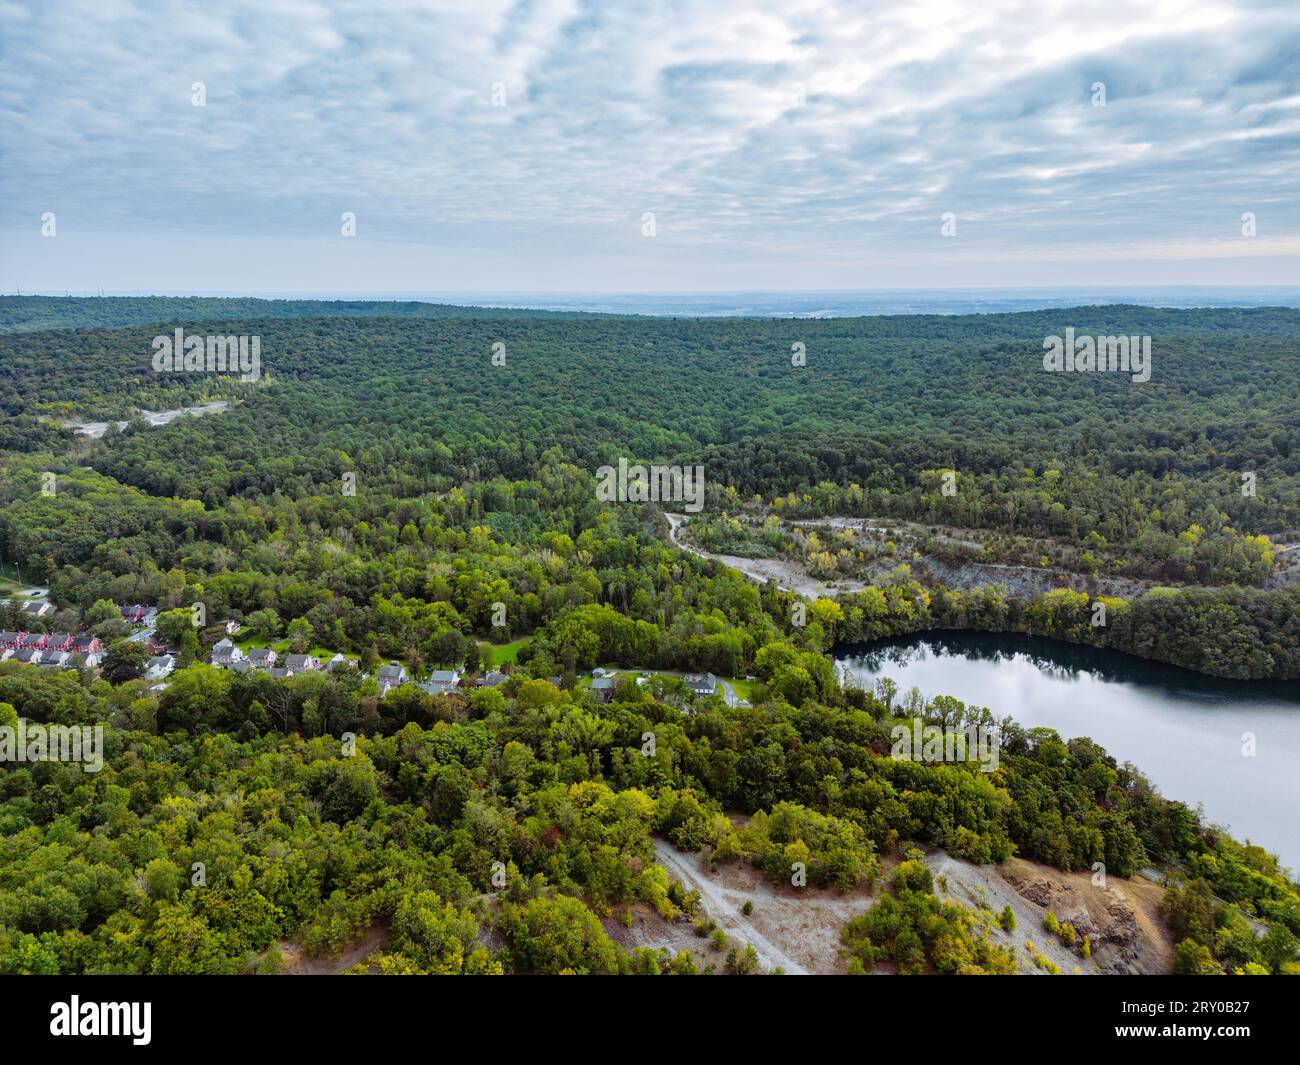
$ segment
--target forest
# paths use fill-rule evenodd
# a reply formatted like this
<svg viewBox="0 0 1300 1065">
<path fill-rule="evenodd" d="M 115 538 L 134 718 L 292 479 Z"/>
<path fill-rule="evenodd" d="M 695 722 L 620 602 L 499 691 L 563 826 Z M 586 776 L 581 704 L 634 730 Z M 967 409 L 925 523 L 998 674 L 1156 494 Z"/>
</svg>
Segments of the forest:
<svg viewBox="0 0 1300 1065">
<path fill-rule="evenodd" d="M 288 941 L 327 956 L 381 924 L 391 934 L 363 970 L 390 973 L 678 973 L 754 971 L 746 952 L 625 950 L 600 923 L 644 904 L 666 919 L 698 918 L 698 901 L 653 860 L 652 838 L 779 876 L 793 847 L 818 888 L 882 883 L 891 901 L 844 930 L 851 970 L 1005 972 L 974 916 L 948 911 L 908 855 L 925 846 L 982 864 L 1019 856 L 1069 871 L 1102 863 L 1119 877 L 1155 861 L 1177 869 L 1184 884 L 1166 899 L 1181 972 L 1293 972 L 1300 892 L 1271 854 L 1233 839 L 1086 739 L 1030 729 L 945 696 L 912 705 L 843 685 L 826 653 L 833 646 L 941 627 L 1023 632 L 1106 646 L 1227 677 L 1300 678 L 1300 588 L 1281 579 L 1281 550 L 1300 525 L 1298 312 L 1100 307 L 1068 312 L 1076 329 L 1154 336 L 1152 381 L 1043 374 L 1041 339 L 1062 329 L 1061 313 L 825 320 L 702 320 L 546 315 L 393 304 L 0 298 L 0 574 L 47 586 L 56 613 L 34 622 L 0 606 L 0 629 L 97 633 L 108 648 L 101 669 L 52 671 L 0 661 L 0 723 L 103 724 L 107 755 L 102 773 L 54 763 L 0 767 L 0 972 L 275 972 Z M 1050 538 L 1065 565 L 1160 583 L 1131 598 L 1058 589 L 1031 598 L 924 582 L 899 558 L 862 591 L 814 599 L 796 625 L 795 595 L 674 547 L 661 506 L 599 502 L 594 471 L 617 460 L 704 465 L 709 486 L 699 532 L 717 550 L 764 538 L 731 528 L 734 514 L 853 515 L 983 530 L 1006 546 Z M 1004 749 L 999 771 L 889 758 L 890 723 L 909 718 L 997 726 Z M 205 664 L 226 617 L 265 640 L 356 656 L 360 670 L 277 679 Z M 190 334 L 261 335 L 263 379 L 152 373 L 150 338 L 181 325 Z M 748 706 L 624 683 L 602 704 L 578 680 L 597 665 L 754 677 Z M 407 684 L 381 696 L 369 672 L 380 662 L 475 672 L 516 642 L 505 685 L 438 696 Z M 163 687 L 150 683 L 115 605 L 152 604 L 179 666 Z M 225 412 L 152 427 L 132 416 L 220 398 Z M 69 422 L 128 419 L 91 440 Z M 1099 601 L 1112 619 L 1102 632 L 1089 622 Z M 957 494 L 943 492 L 941 471 L 956 471 Z M 725 816 L 754 815 L 740 831 Z"/>
</svg>

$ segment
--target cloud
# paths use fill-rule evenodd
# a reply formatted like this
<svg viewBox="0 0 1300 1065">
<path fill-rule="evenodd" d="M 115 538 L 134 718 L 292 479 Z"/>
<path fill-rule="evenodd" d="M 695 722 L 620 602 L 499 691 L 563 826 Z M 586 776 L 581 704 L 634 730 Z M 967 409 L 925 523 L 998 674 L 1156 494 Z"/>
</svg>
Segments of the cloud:
<svg viewBox="0 0 1300 1065">
<path fill-rule="evenodd" d="M 1090 249 L 1111 282 L 1126 261 L 1167 260 L 1177 247 L 1214 266 L 1207 280 L 1300 280 L 1300 12 L 1293 3 L 1156 0 L 1151 3 L 981 2 L 582 3 L 574 1 L 440 3 L 271 0 L 216 5 L 122 0 L 55 0 L 39 5 L 0 4 L 5 26 L 0 78 L 0 285 L 242 289 L 246 284 L 224 250 L 244 245 L 282 290 L 455 288 L 706 287 L 888 284 L 898 271 L 920 270 L 951 284 L 987 284 L 986 263 L 1053 263 Z M 1258 251 L 1243 253 L 1240 216 L 1256 212 Z M 338 244 L 341 212 L 358 214 L 358 238 Z M 38 237 L 42 212 L 57 213 L 59 238 Z M 956 237 L 939 235 L 943 212 L 956 214 Z M 207 106 L 191 106 L 192 83 L 203 82 Z M 655 213 L 656 237 L 642 237 L 641 218 Z"/>
</svg>

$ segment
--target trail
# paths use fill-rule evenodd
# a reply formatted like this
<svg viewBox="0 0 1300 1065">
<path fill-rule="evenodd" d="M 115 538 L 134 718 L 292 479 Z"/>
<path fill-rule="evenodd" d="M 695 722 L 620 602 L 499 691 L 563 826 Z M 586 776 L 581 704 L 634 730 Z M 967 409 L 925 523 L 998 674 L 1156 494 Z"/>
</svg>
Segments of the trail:
<svg viewBox="0 0 1300 1065">
<path fill-rule="evenodd" d="M 770 970 L 778 966 L 790 975 L 809 975 L 809 970 L 757 931 L 728 896 L 727 892 L 695 868 L 694 858 L 679 851 L 665 840 L 655 838 L 653 842 L 658 864 L 682 881 L 688 890 L 698 890 L 706 913 L 734 940 L 752 944 L 764 968 Z"/>
</svg>

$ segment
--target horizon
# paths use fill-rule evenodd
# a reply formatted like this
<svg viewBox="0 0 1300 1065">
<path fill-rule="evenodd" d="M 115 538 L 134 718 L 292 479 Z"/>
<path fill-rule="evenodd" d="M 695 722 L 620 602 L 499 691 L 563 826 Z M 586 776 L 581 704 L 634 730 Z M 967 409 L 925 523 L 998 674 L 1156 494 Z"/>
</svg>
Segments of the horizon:
<svg viewBox="0 0 1300 1065">
<path fill-rule="evenodd" d="M 199 299 L 283 303 L 419 304 L 489 310 L 679 318 L 828 319 L 866 317 L 943 315 L 950 316 L 1023 313 L 1122 306 L 1185 310 L 1260 309 L 1300 309 L 1300 286 L 1111 286 L 1099 288 L 1045 286 L 997 287 L 715 291 L 711 292 L 520 291 L 370 292 L 62 292 L 2 294 L 0 301 L 30 298 L 57 300 Z"/>
</svg>

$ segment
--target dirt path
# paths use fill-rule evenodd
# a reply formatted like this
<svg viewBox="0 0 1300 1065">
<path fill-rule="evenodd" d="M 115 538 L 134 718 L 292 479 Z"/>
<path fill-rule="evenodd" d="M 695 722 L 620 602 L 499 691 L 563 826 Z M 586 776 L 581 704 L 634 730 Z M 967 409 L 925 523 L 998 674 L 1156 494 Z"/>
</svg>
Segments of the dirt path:
<svg viewBox="0 0 1300 1065">
<path fill-rule="evenodd" d="M 670 525 L 670 539 L 674 546 L 700 558 L 720 563 L 736 570 L 760 584 L 773 580 L 782 590 L 791 591 L 807 598 L 827 597 L 861 591 L 870 586 L 869 582 L 843 579 L 830 583 L 808 576 L 797 563 L 776 559 L 753 559 L 707 552 L 687 543 L 679 537 L 678 530 L 685 521 L 685 516 L 665 513 Z"/>
<path fill-rule="evenodd" d="M 654 845 L 657 862 L 689 889 L 699 891 L 703 909 L 728 935 L 740 942 L 752 944 L 764 968 L 770 970 L 780 966 L 788 975 L 807 975 L 810 971 L 754 928 L 752 922 L 741 913 L 742 899 L 738 905 L 731 892 L 725 889 L 698 868 L 698 858 L 679 851 L 665 840 L 655 838 Z"/>
<path fill-rule="evenodd" d="M 369 955 L 387 947 L 390 932 L 386 925 L 378 924 L 368 929 L 361 939 L 345 947 L 338 955 L 313 957 L 306 954 L 299 944 L 285 941 L 278 944 L 284 961 L 284 974 L 289 975 L 340 975 L 366 959 Z"/>
</svg>

